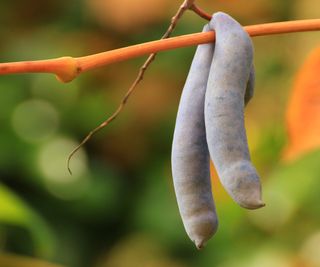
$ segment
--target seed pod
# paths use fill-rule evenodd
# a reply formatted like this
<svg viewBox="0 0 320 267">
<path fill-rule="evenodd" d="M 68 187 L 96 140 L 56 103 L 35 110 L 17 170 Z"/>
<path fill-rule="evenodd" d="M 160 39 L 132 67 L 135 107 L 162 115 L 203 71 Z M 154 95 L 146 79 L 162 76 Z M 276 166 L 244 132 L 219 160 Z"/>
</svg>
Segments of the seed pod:
<svg viewBox="0 0 320 267">
<path fill-rule="evenodd" d="M 186 232 L 198 249 L 202 248 L 206 242 L 216 231 L 218 224 L 211 188 L 209 160 L 209 154 L 207 145 L 204 118 L 204 100 L 208 77 L 214 49 L 214 44 L 204 44 L 198 46 L 182 94 L 177 115 L 172 148 L 172 170 L 174 186 L 179 209 Z M 203 31 L 209 31 L 206 25 Z"/>
<path fill-rule="evenodd" d="M 253 92 L 250 88 L 254 88 L 249 84 L 246 98 L 245 96 L 246 88 L 252 66 L 253 56 L 253 48 L 250 38 L 238 22 L 226 14 L 218 11 L 213 17 L 209 24 L 209 26 L 216 31 L 216 40 L 214 56 L 209 75 L 205 100 L 205 123 L 207 139 L 210 155 L 222 183 L 229 194 L 240 206 L 250 209 L 253 209 L 265 206 L 261 200 L 261 187 L 258 175 L 250 160 L 246 134 L 244 124 L 244 105 L 250 98 Z M 254 74 L 250 80 L 253 81 Z"/>
</svg>

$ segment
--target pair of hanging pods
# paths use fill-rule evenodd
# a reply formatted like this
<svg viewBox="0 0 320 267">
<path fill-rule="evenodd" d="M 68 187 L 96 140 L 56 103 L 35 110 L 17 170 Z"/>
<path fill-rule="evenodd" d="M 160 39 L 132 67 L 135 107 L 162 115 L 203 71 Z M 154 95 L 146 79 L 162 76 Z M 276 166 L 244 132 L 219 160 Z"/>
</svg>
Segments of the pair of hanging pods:
<svg viewBox="0 0 320 267">
<path fill-rule="evenodd" d="M 244 123 L 244 107 L 253 95 L 254 85 L 253 46 L 250 38 L 239 23 L 225 13 L 219 12 L 214 14 L 209 24 L 204 27 L 203 31 L 215 30 L 216 36 L 216 43 L 199 45 L 195 55 L 182 93 L 176 120 L 172 149 L 172 171 L 175 191 L 179 209 L 186 232 L 198 249 L 202 248 L 208 240 L 217 230 L 218 222 L 211 188 L 210 173 L 210 157 L 213 162 L 222 184 L 228 193 L 240 206 L 250 209 L 256 209 L 265 205 L 261 200 L 261 187 L 258 174 L 251 162 Z"/>
</svg>

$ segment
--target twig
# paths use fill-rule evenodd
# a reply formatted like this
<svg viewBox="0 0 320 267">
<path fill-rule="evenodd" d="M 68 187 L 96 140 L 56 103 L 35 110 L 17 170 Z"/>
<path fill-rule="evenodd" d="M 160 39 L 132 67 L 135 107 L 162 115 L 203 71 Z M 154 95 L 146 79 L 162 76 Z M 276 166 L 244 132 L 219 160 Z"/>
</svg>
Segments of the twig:
<svg viewBox="0 0 320 267">
<path fill-rule="evenodd" d="M 0 63 L 0 75 L 14 73 L 41 72 L 54 73 L 60 81 L 67 82 L 75 78 L 78 74 L 92 69 L 144 55 L 161 51 L 168 50 L 211 42 L 215 40 L 215 32 L 206 32 L 204 33 L 195 33 L 172 38 L 164 39 L 114 50 L 88 56 L 76 58 L 68 57 L 64 57 L 55 59 L 38 61 L 31 61 L 7 63 Z M 313 19 L 309 20 L 302 20 L 262 24 L 243 27 L 251 37 L 258 36 L 296 32 L 311 31 L 316 31 L 320 30 L 320 19 Z M 91 132 L 70 155 L 68 159 L 68 163 L 76 151 L 98 131 L 114 120 L 121 110 L 138 82 L 142 79 L 146 64 L 149 65 L 149 60 L 142 67 L 137 78 L 123 99 L 120 105 L 114 114 L 107 120 Z M 200 12 L 198 7 L 192 8 L 196 12 Z"/>
<path fill-rule="evenodd" d="M 160 40 L 150 42 L 127 47 L 109 51 L 97 54 L 79 58 L 77 58 L 79 66 L 79 72 L 82 72 L 109 64 L 121 61 L 151 53 L 195 45 L 213 42 L 215 38 L 214 32 L 208 32 L 202 33 L 196 33 Z M 253 25 L 244 27 L 251 37 L 258 36 L 285 33 L 307 31 L 313 31 L 320 30 L 320 19 L 314 19 L 310 20 L 301 20 Z"/>
<path fill-rule="evenodd" d="M 95 133 L 99 131 L 113 121 L 123 109 L 127 101 L 136 88 L 139 83 L 143 80 L 145 72 L 150 65 L 154 60 L 157 54 L 158 53 L 151 53 L 147 59 L 141 67 L 136 78 L 130 87 L 121 101 L 116 111 L 106 120 L 97 127 L 90 132 L 82 141 L 69 155 L 67 161 L 67 167 L 70 174 L 72 173 L 70 166 L 70 161 L 73 156 Z M 165 39 L 169 37 L 175 28 L 179 20 L 187 9 L 194 5 L 194 0 L 185 0 L 171 20 L 171 22 L 167 30 L 161 38 L 161 39 Z"/>
<path fill-rule="evenodd" d="M 56 74 L 61 81 L 66 82 L 70 81 L 78 75 L 83 72 L 110 64 L 123 61 L 152 53 L 156 53 L 162 51 L 191 46 L 200 44 L 213 42 L 215 38 L 214 32 L 201 32 L 149 42 L 122 48 L 87 56 L 75 58 L 69 57 L 65 57 L 53 59 L 36 61 L 26 61 L 18 62 L 0 63 L 0 75 L 19 73 L 30 73 L 39 72 Z M 302 20 L 262 24 L 246 26 L 244 28 L 251 37 L 286 33 L 310 31 L 320 31 L 320 19 L 311 19 L 309 20 Z"/>
</svg>

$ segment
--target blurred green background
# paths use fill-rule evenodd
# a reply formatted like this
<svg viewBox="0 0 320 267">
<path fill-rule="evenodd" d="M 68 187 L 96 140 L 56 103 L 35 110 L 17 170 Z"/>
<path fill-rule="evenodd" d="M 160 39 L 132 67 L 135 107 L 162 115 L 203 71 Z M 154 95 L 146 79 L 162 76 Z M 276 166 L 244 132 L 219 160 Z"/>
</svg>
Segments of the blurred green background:
<svg viewBox="0 0 320 267">
<path fill-rule="evenodd" d="M 214 193 L 220 223 L 218 232 L 202 251 L 197 251 L 185 232 L 179 215 L 171 181 L 170 154 L 172 137 L 179 97 L 196 47 L 161 53 L 147 72 L 145 78 L 117 120 L 93 138 L 71 161 L 73 176 L 69 175 L 66 168 L 67 155 L 89 131 L 106 119 L 116 108 L 145 58 L 140 58 L 108 66 L 83 74 L 68 85 L 60 83 L 52 75 L 38 74 L 0 76 L 0 267 L 50 266 L 49 261 L 65 267 L 195 267 L 215 266 L 220 267 L 292 267 L 297 266 L 320 267 L 320 150 L 314 150 L 289 163 L 281 163 L 281 154 L 287 142 L 285 115 L 287 103 L 297 70 L 311 50 L 320 43 L 320 33 L 314 32 L 255 38 L 256 93 L 246 112 L 246 123 L 252 158 L 262 178 L 266 207 L 256 211 L 247 211 L 236 205 L 226 194 L 217 180 L 213 178 Z M 157 39 L 164 33 L 172 16 L 183 1 L 159 0 L 61 0 L 0 1 L 0 62 L 53 58 L 66 55 L 81 56 Z M 229 13 L 244 25 L 295 19 L 316 18 L 320 16 L 320 0 L 259 0 L 255 1 L 237 0 L 197 1 L 209 14 L 219 10 Z M 174 35 L 201 31 L 205 21 L 188 11 L 179 23 Z"/>
</svg>

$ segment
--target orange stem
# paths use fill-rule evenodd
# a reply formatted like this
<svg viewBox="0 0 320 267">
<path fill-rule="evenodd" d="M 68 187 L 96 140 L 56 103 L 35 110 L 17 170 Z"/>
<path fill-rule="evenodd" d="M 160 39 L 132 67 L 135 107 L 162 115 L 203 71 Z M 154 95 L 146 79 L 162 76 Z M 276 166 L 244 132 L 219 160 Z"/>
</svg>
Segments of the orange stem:
<svg viewBox="0 0 320 267">
<path fill-rule="evenodd" d="M 44 72 L 49 73 L 53 73 L 63 82 L 68 82 L 74 79 L 79 74 L 86 71 L 106 65 L 157 52 L 206 43 L 213 42 L 215 38 L 215 32 L 206 32 L 204 33 L 197 33 L 159 40 L 108 51 L 92 55 L 77 58 L 65 57 L 54 59 L 35 61 L 27 61 L 7 63 L 0 63 L 0 75 L 16 73 Z M 308 20 L 302 20 L 262 24 L 247 26 L 243 27 L 251 37 L 257 36 L 295 32 L 312 31 L 320 30 L 320 19 L 312 19 Z"/>
</svg>

